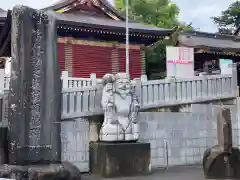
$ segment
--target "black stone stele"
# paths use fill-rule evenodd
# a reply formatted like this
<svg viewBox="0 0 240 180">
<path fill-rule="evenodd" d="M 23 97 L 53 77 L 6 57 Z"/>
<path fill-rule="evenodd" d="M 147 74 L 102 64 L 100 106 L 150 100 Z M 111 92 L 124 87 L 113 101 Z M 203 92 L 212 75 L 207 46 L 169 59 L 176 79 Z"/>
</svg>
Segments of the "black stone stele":
<svg viewBox="0 0 240 180">
<path fill-rule="evenodd" d="M 13 7 L 12 16 L 12 39 L 11 43 L 12 49 L 12 73 L 10 82 L 9 103 L 9 162 L 9 166 L 0 165 L 0 177 L 7 177 L 19 180 L 29 179 L 32 180 L 44 180 L 49 179 L 56 180 L 60 179 L 69 180 L 81 180 L 80 171 L 72 164 L 65 162 L 61 162 L 61 147 L 60 130 L 61 110 L 61 91 L 62 89 L 60 77 L 60 70 L 57 58 L 56 51 L 57 41 L 56 24 L 55 16 L 50 12 L 45 12 L 36 10 L 23 6 Z"/>
<path fill-rule="evenodd" d="M 211 147 L 213 148 L 209 148 L 204 152 L 203 161 L 203 169 L 205 177 L 211 179 L 215 179 L 236 178 L 240 178 L 240 152 L 238 148 L 232 147 L 232 136 L 231 117 L 230 110 L 228 109 L 221 108 L 221 109 L 218 115 L 217 122 L 218 145 Z"/>
<path fill-rule="evenodd" d="M 145 174 L 149 173 L 150 159 L 150 143 L 138 143 L 140 142 L 133 143 L 129 142 L 121 143 L 113 143 L 95 142 L 90 143 L 90 169 L 91 173 L 97 174 L 103 177 L 110 178 L 126 176 L 131 176 L 136 175 Z"/>
<path fill-rule="evenodd" d="M 55 18 L 51 14 L 21 6 L 13 8 L 12 15 L 12 73 L 10 83 L 9 104 L 10 146 L 10 164 L 27 164 L 38 163 L 59 162 L 61 153 L 60 150 L 60 133 L 59 122 L 61 118 L 61 89 L 60 70 L 56 54 L 56 46 L 57 38 Z"/>
</svg>

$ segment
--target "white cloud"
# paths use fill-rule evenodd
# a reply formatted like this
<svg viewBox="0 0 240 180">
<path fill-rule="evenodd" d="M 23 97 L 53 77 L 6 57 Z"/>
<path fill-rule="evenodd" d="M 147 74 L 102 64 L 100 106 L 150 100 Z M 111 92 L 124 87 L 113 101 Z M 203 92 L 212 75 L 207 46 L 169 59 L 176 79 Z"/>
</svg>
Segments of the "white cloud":
<svg viewBox="0 0 240 180">
<path fill-rule="evenodd" d="M 180 10 L 180 19 L 188 23 L 192 22 L 195 28 L 199 28 L 200 30 L 205 31 L 215 32 L 217 29 L 211 18 L 212 17 L 220 15 L 223 10 L 227 9 L 230 4 L 237 0 L 171 0 L 179 6 Z"/>
<path fill-rule="evenodd" d="M 200 17 L 202 18 L 209 17 L 209 12 L 214 12 L 215 15 L 216 13 L 216 15 L 220 13 L 221 12 L 217 5 L 215 3 L 214 5 L 204 6 L 199 6 L 193 9 L 192 9 L 189 11 L 188 12 L 191 17 L 191 18 L 196 19 Z M 213 16 L 213 13 L 212 14 Z"/>
</svg>

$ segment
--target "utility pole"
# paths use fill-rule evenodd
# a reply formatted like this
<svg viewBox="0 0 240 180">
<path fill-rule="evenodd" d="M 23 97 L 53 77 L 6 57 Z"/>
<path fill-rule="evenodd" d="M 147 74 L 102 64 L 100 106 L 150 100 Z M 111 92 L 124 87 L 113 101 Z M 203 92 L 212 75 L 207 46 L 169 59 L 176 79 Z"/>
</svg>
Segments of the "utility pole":
<svg viewBox="0 0 240 180">
<path fill-rule="evenodd" d="M 126 25 L 125 23 L 126 31 L 126 48 L 125 46 L 126 56 L 125 54 L 126 58 L 126 73 L 130 74 L 128 73 L 130 73 L 129 70 L 129 23 L 128 25 L 129 21 L 129 17 L 128 19 L 129 11 L 129 0 L 125 0 L 125 5 L 126 9 L 125 13 L 126 11 L 126 19 L 125 21 Z"/>
</svg>

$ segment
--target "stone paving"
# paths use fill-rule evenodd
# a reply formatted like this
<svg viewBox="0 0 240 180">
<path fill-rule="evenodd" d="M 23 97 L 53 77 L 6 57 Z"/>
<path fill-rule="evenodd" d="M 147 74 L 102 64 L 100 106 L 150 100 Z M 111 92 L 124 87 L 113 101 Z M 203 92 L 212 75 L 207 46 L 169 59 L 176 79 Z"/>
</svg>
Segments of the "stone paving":
<svg viewBox="0 0 240 180">
<path fill-rule="evenodd" d="M 125 177 L 121 178 L 116 178 L 113 180 L 205 180 L 202 170 L 200 166 L 190 166 L 186 167 L 180 167 L 170 168 L 167 170 L 154 170 L 151 174 L 144 176 Z M 99 177 L 87 174 L 84 174 L 83 179 L 84 180 L 100 180 L 101 178 L 99 178 Z M 107 180 L 103 178 L 101 179 L 103 180 Z"/>
</svg>

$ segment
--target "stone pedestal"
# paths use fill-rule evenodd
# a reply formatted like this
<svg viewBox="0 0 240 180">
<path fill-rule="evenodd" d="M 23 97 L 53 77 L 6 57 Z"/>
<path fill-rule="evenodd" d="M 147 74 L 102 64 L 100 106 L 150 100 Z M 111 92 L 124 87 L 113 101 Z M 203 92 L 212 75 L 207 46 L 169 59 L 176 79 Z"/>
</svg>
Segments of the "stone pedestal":
<svg viewBox="0 0 240 180">
<path fill-rule="evenodd" d="M 122 142 L 114 143 L 95 142 L 90 144 L 90 170 L 92 173 L 99 174 L 100 176 L 109 178 L 112 177 L 116 177 L 129 176 L 149 173 L 150 159 L 150 143 L 140 143 L 136 142 L 136 143 L 129 142 L 120 143 Z"/>
</svg>

